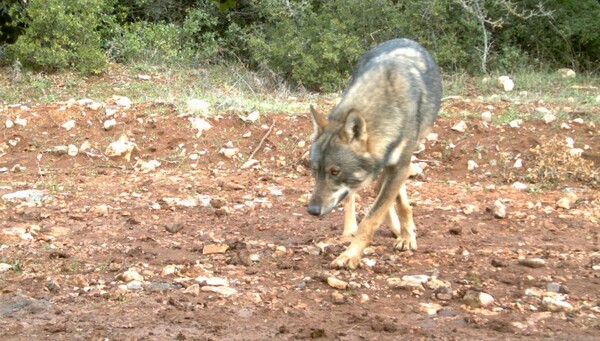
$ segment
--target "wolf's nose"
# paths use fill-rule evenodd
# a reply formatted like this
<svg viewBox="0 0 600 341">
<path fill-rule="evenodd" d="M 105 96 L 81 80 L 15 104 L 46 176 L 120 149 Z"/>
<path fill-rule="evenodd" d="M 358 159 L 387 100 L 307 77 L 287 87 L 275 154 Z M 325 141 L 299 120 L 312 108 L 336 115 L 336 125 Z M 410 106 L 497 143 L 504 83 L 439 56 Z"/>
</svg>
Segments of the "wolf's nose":
<svg viewBox="0 0 600 341">
<path fill-rule="evenodd" d="M 315 216 L 320 216 L 321 214 L 321 210 L 320 206 L 316 205 L 309 205 L 308 208 L 308 213 Z"/>
</svg>

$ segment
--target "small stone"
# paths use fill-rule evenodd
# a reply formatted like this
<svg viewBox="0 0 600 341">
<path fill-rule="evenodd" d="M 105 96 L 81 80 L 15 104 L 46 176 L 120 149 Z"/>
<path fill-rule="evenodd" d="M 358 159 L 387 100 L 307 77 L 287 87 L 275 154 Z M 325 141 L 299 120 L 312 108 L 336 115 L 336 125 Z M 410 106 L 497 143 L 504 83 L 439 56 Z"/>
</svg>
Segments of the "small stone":
<svg viewBox="0 0 600 341">
<path fill-rule="evenodd" d="M 144 281 L 144 277 L 141 275 L 136 271 L 132 269 L 130 269 L 125 272 L 119 276 L 119 279 L 125 282 L 137 281 L 142 282 Z"/>
<path fill-rule="evenodd" d="M 115 119 L 112 119 L 104 121 L 103 126 L 104 130 L 108 131 L 109 130 L 113 128 L 113 127 L 117 125 L 117 123 Z"/>
<path fill-rule="evenodd" d="M 201 291 L 211 292 L 216 293 L 222 296 L 227 297 L 237 294 L 237 290 L 233 288 L 225 286 L 202 286 Z"/>
<path fill-rule="evenodd" d="M 522 168 L 522 159 L 518 158 L 513 165 L 513 168 Z"/>
<path fill-rule="evenodd" d="M 459 132 L 465 132 L 468 128 L 467 124 L 463 121 L 461 119 L 461 121 L 454 125 L 451 129 Z"/>
<path fill-rule="evenodd" d="M 212 125 L 207 121 L 201 118 L 197 117 L 192 117 L 188 119 L 191 123 L 193 129 L 197 131 L 196 133 L 196 137 L 200 137 L 204 131 L 208 130 L 212 128 Z"/>
<path fill-rule="evenodd" d="M 14 122 L 12 120 L 8 119 L 5 122 L 5 127 L 8 129 L 12 128 L 14 126 Z"/>
<path fill-rule="evenodd" d="M 56 292 L 60 291 L 61 287 L 55 279 L 50 278 L 49 277 L 45 284 L 45 288 L 49 291 L 52 292 Z"/>
<path fill-rule="evenodd" d="M 143 284 L 141 281 L 135 280 L 134 281 L 128 282 L 126 286 L 127 290 L 133 291 L 137 291 L 142 289 L 143 288 Z"/>
<path fill-rule="evenodd" d="M 528 185 L 520 182 L 515 182 L 510 186 L 518 190 L 526 190 L 528 189 Z"/>
<path fill-rule="evenodd" d="M 75 121 L 73 120 L 69 120 L 67 121 L 60 126 L 62 127 L 68 131 L 69 130 L 75 127 Z"/>
<path fill-rule="evenodd" d="M 506 217 L 506 207 L 500 200 L 496 200 L 494 203 L 492 210 L 493 214 L 495 218 L 502 219 Z"/>
<path fill-rule="evenodd" d="M 337 291 L 333 291 L 331 294 L 332 303 L 337 304 L 342 304 L 346 303 L 346 301 L 345 296 L 341 293 Z"/>
<path fill-rule="evenodd" d="M 420 303 L 419 310 L 428 314 L 429 315 L 435 315 L 443 308 L 440 304 L 436 303 Z"/>
<path fill-rule="evenodd" d="M 528 259 L 523 259 L 519 260 L 519 264 L 525 266 L 532 268 L 540 268 L 545 266 L 546 262 L 546 261 L 540 258 L 526 258 Z"/>
<path fill-rule="evenodd" d="M 174 222 L 172 223 L 167 223 L 165 226 L 165 230 L 168 232 L 173 234 L 176 233 L 180 231 L 184 228 L 184 224 L 179 222 Z M 161 207 L 157 208 L 160 209 L 160 208 Z"/>
<path fill-rule="evenodd" d="M 560 283 L 552 282 L 547 284 L 546 289 L 549 292 L 556 293 L 560 293 L 561 291 L 561 285 Z"/>
<path fill-rule="evenodd" d="M 508 92 L 513 90 L 514 88 L 514 81 L 508 76 L 502 76 L 498 78 L 498 83 L 501 88 L 505 91 Z"/>
<path fill-rule="evenodd" d="M 550 113 L 543 115 L 543 121 L 547 124 L 548 124 L 555 121 L 557 119 L 556 116 Z"/>
<path fill-rule="evenodd" d="M 191 99 L 193 100 L 189 100 L 186 102 L 187 110 L 186 108 L 187 113 L 193 114 L 195 113 L 203 115 L 207 115 L 209 112 L 210 105 L 207 101 L 203 100 L 195 99 Z"/>
<path fill-rule="evenodd" d="M 239 153 L 239 149 L 237 148 L 221 148 L 219 152 L 221 154 L 230 159 L 234 157 L 235 155 Z"/>
<path fill-rule="evenodd" d="M 433 142 L 438 140 L 438 138 L 439 134 L 435 133 L 429 133 L 426 137 L 427 141 Z"/>
<path fill-rule="evenodd" d="M 200 285 L 198 284 L 193 284 L 183 290 L 184 293 L 193 295 L 194 296 L 199 296 L 200 292 Z"/>
<path fill-rule="evenodd" d="M 468 159 L 467 168 L 469 171 L 473 171 L 475 169 L 479 167 L 477 163 L 473 160 L 469 160 Z"/>
<path fill-rule="evenodd" d="M 327 280 L 328 285 L 333 288 L 341 290 L 345 290 L 348 286 L 348 282 L 341 280 L 338 279 L 334 277 L 328 277 Z"/>
<path fill-rule="evenodd" d="M 490 111 L 486 111 L 482 113 L 481 116 L 482 121 L 486 122 L 488 123 L 492 121 L 492 113 Z"/>
<path fill-rule="evenodd" d="M 209 244 L 203 247 L 203 253 L 204 255 L 215 254 L 220 254 L 224 253 L 229 249 L 229 245 L 225 244 Z"/>
<path fill-rule="evenodd" d="M 161 276 L 169 276 L 175 274 L 175 273 L 177 269 L 175 265 L 168 265 L 164 267 L 161 272 Z"/>
<path fill-rule="evenodd" d="M 561 130 L 562 129 L 568 130 L 572 128 L 571 127 L 568 123 L 564 122 L 562 122 L 560 128 L 561 126 Z"/>
<path fill-rule="evenodd" d="M 489 306 L 494 303 L 494 298 L 490 295 L 486 293 L 472 290 L 468 290 L 463 299 L 467 305 L 473 308 L 478 308 L 485 307 Z"/>
<path fill-rule="evenodd" d="M 68 145 L 67 153 L 68 155 L 73 157 L 77 155 L 79 151 L 78 147 L 75 146 L 75 145 L 69 144 L 71 145 Z"/>
<path fill-rule="evenodd" d="M 214 287 L 223 286 L 229 286 L 229 283 L 227 279 L 223 278 L 215 277 L 210 277 L 200 276 L 196 278 L 195 279 L 195 280 L 199 285 L 204 286 L 216 286 Z"/>
<path fill-rule="evenodd" d="M 113 95 L 112 98 L 115 102 L 116 105 L 126 108 L 129 108 L 132 104 L 132 102 L 128 97 L 124 96 Z"/>
<path fill-rule="evenodd" d="M 512 128 L 519 128 L 523 121 L 522 119 L 516 119 L 512 121 L 507 124 Z"/>
<path fill-rule="evenodd" d="M 557 201 L 556 206 L 567 210 L 570 209 L 571 202 L 570 198 L 566 197 L 563 197 Z"/>
<path fill-rule="evenodd" d="M 14 122 L 17 125 L 24 127 L 27 125 L 27 120 L 19 117 L 17 117 Z"/>
<path fill-rule="evenodd" d="M 466 215 L 470 215 L 475 211 L 476 207 L 476 206 L 471 204 L 467 204 L 462 208 L 462 212 Z"/>
<path fill-rule="evenodd" d="M 556 312 L 570 312 L 574 310 L 573 306 L 570 303 L 563 301 L 550 297 L 544 297 L 542 303 L 542 308 L 547 311 Z"/>
<path fill-rule="evenodd" d="M 12 265 L 10 264 L 4 263 L 0 263 L 0 273 L 5 272 L 11 269 L 12 269 Z"/>
</svg>

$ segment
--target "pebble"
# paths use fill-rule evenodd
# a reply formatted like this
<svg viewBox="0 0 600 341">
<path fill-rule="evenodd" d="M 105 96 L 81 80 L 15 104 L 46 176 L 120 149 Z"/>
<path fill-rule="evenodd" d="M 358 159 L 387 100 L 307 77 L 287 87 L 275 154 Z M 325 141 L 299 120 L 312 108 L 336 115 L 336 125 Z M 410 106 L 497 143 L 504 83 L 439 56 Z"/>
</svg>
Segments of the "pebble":
<svg viewBox="0 0 600 341">
<path fill-rule="evenodd" d="M 463 299 L 467 305 L 473 308 L 487 307 L 494 303 L 494 298 L 490 295 L 486 293 L 472 290 L 468 290 Z"/>
<path fill-rule="evenodd" d="M 345 296 L 339 292 L 337 291 L 335 291 L 331 293 L 331 298 L 333 303 L 336 304 L 344 304 L 346 301 Z"/>
<path fill-rule="evenodd" d="M 165 230 L 170 233 L 176 233 L 180 231 L 184 228 L 184 224 L 179 222 L 175 223 L 167 223 L 165 226 Z M 157 208 L 160 209 L 160 208 L 161 207 Z"/>
<path fill-rule="evenodd" d="M 328 277 L 327 280 L 328 285 L 333 288 L 341 290 L 345 290 L 348 286 L 349 285 L 348 282 L 341 280 L 338 279 L 334 277 Z"/>
<path fill-rule="evenodd" d="M 542 302 L 542 306 L 545 310 L 553 312 L 570 312 L 574 310 L 573 306 L 569 303 L 555 298 L 549 297 L 544 297 Z"/>
<path fill-rule="evenodd" d="M 546 262 L 544 259 L 538 258 L 529 258 L 525 259 L 519 260 L 519 264 L 525 266 L 532 268 L 540 268 L 545 266 Z"/>
<path fill-rule="evenodd" d="M 137 281 L 142 282 L 144 281 L 144 277 L 137 272 L 137 271 L 130 269 L 125 272 L 119 276 L 119 279 L 125 282 Z"/>
<path fill-rule="evenodd" d="M 194 296 L 199 296 L 200 292 L 200 285 L 198 284 L 193 284 L 183 290 L 184 293 L 193 295 Z"/>
<path fill-rule="evenodd" d="M 506 207 L 500 200 L 496 200 L 494 203 L 492 210 L 493 214 L 495 218 L 501 219 L 506 217 Z"/>
<path fill-rule="evenodd" d="M 233 288 L 225 286 L 202 286 L 201 291 L 217 293 L 218 294 L 225 297 L 229 297 L 233 295 L 237 294 L 237 290 Z"/>
<path fill-rule="evenodd" d="M 461 132 L 465 132 L 468 128 L 467 124 L 463 121 L 461 119 L 461 121 L 454 125 L 451 129 L 455 131 Z"/>
<path fill-rule="evenodd" d="M 141 281 L 133 280 L 135 281 L 128 282 L 126 286 L 127 290 L 134 291 L 140 290 L 143 288 L 143 284 Z"/>
<path fill-rule="evenodd" d="M 488 123 L 492 121 L 492 113 L 490 111 L 486 111 L 482 113 L 481 116 L 482 121 L 487 122 L 489 122 Z"/>
<path fill-rule="evenodd" d="M 468 160 L 467 167 L 468 170 L 471 171 L 472 171 L 479 167 L 477 163 L 473 160 Z"/>
<path fill-rule="evenodd" d="M 226 244 L 209 244 L 204 246 L 203 250 L 203 254 L 205 255 L 214 254 L 218 254 L 225 253 L 229 248 L 230 247 Z"/>
<path fill-rule="evenodd" d="M 12 265 L 5 263 L 0 263 L 0 273 L 5 272 L 11 269 L 12 269 Z"/>
</svg>

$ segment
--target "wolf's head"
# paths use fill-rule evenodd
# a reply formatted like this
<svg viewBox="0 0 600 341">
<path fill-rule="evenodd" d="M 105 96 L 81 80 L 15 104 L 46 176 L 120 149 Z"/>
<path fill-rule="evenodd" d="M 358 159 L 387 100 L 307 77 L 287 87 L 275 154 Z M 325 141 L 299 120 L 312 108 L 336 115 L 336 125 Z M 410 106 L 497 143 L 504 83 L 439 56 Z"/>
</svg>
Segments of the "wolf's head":
<svg viewBox="0 0 600 341">
<path fill-rule="evenodd" d="M 310 152 L 311 167 L 315 178 L 315 186 L 308 207 L 308 212 L 313 215 L 320 216 L 328 213 L 351 192 L 359 190 L 371 181 L 375 175 L 375 162 L 368 152 L 367 147 L 368 136 L 365 121 L 358 111 L 351 110 L 343 114 L 340 121 L 328 121 L 323 114 L 317 111 L 311 105 L 311 114 L 315 130 L 315 136 Z"/>
</svg>

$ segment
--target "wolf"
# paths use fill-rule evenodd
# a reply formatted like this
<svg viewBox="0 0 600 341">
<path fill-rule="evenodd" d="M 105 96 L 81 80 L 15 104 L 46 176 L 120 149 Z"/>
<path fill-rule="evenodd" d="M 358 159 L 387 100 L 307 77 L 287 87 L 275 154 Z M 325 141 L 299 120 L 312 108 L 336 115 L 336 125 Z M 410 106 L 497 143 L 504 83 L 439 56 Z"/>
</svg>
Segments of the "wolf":
<svg viewBox="0 0 600 341">
<path fill-rule="evenodd" d="M 429 132 L 439 111 L 442 93 L 442 83 L 439 68 L 426 49 L 414 41 L 400 38 L 382 43 L 362 56 L 339 102 L 326 117 L 311 106 L 310 110 L 314 128 L 314 138 L 310 150 L 310 162 L 315 182 L 314 189 L 308 205 L 308 213 L 315 216 L 327 215 L 343 200 L 344 218 L 343 235 L 351 240 L 348 248 L 331 263 L 332 267 L 355 269 L 359 264 L 364 250 L 371 241 L 376 230 L 386 217 L 390 228 L 397 238 L 394 247 L 399 250 L 417 249 L 417 244 L 413 216 L 405 184 L 407 179 L 412 155 L 418 144 Z M 377 196 L 369 211 L 358 225 L 355 213 L 355 193 L 375 180 L 379 180 L 376 186 Z"/>
</svg>

